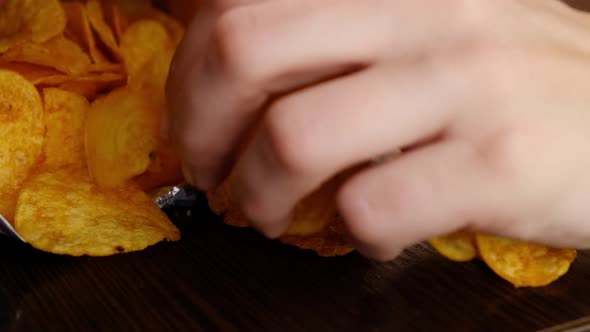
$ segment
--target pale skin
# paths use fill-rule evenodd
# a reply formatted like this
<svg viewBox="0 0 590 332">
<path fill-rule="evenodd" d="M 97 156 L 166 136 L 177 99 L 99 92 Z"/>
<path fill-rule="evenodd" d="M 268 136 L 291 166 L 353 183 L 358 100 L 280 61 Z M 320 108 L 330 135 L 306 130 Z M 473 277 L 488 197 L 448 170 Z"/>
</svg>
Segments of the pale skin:
<svg viewBox="0 0 590 332">
<path fill-rule="evenodd" d="M 232 195 L 255 227 L 270 238 L 278 237 L 288 227 L 291 208 L 330 177 L 352 167 L 404 147 L 408 150 L 401 156 L 361 169 L 345 181 L 335 198 L 353 242 L 361 253 L 377 260 L 388 261 L 412 244 L 463 228 L 560 247 L 590 248 L 590 16 L 554 0 L 499 0 L 495 1 L 443 0 L 271 0 L 205 1 L 174 59 L 167 90 L 171 112 L 165 128 L 183 157 L 185 177 L 199 189 L 208 190 L 219 184 L 231 170 L 238 180 Z"/>
</svg>

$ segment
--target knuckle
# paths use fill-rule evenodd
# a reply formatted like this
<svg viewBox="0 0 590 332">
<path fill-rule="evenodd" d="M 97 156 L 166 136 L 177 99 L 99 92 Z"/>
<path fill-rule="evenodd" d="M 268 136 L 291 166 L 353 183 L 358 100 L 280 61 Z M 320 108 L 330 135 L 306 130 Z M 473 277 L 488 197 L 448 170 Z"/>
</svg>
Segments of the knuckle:
<svg viewBox="0 0 590 332">
<path fill-rule="evenodd" d="M 526 165 L 526 159 L 530 149 L 526 135 L 517 129 L 509 128 L 505 128 L 488 137 L 482 144 L 480 152 L 480 156 L 487 167 L 495 174 L 504 175 L 515 176 L 522 173 L 521 168 Z"/>
<path fill-rule="evenodd" d="M 258 48 L 253 46 L 255 37 L 257 22 L 256 17 L 250 8 L 246 7 L 239 7 L 231 9 L 220 15 L 213 29 L 211 36 L 211 42 L 212 46 L 215 51 L 215 59 L 206 59 L 209 61 L 216 61 L 223 73 L 233 79 L 244 84 L 251 84 L 256 82 L 259 75 L 256 70 L 256 61 L 260 58 Z"/>
<path fill-rule="evenodd" d="M 270 108 L 265 121 L 264 127 L 265 133 L 269 147 L 269 152 L 277 166 L 288 174 L 295 175 L 309 175 L 315 173 L 317 166 L 317 159 L 314 144 L 310 144 L 311 138 L 307 126 L 297 124 L 301 122 L 297 115 L 296 107 L 291 106 L 289 102 L 278 102 Z"/>
<path fill-rule="evenodd" d="M 511 99 L 507 97 L 518 90 L 516 85 L 521 81 L 520 77 L 523 66 L 519 65 L 517 55 L 518 51 L 503 42 L 487 36 L 476 35 L 459 43 L 457 48 L 446 53 L 441 58 L 445 69 L 445 73 L 453 77 L 459 77 L 462 83 L 469 92 L 468 94 L 470 102 L 486 105 L 485 109 L 503 109 Z"/>
</svg>

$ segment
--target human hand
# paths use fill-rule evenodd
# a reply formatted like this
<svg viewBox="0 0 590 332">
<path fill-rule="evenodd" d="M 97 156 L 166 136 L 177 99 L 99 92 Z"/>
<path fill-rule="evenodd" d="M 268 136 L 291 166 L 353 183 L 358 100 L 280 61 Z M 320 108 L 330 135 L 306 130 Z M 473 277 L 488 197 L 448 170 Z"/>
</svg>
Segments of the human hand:
<svg viewBox="0 0 590 332">
<path fill-rule="evenodd" d="M 554 0 L 446 1 L 314 1 L 211 1 L 197 16 L 175 58 L 168 86 L 171 115 L 168 127 L 184 158 L 186 178 L 203 190 L 216 186 L 232 169 L 237 181 L 235 198 L 257 228 L 272 238 L 286 230 L 291 209 L 297 202 L 337 173 L 402 147 L 408 150 L 401 156 L 361 170 L 344 183 L 336 197 L 341 215 L 360 252 L 379 260 L 390 260 L 411 244 L 463 228 L 556 246 L 590 248 L 590 154 L 585 153 L 590 144 L 590 18 Z"/>
</svg>

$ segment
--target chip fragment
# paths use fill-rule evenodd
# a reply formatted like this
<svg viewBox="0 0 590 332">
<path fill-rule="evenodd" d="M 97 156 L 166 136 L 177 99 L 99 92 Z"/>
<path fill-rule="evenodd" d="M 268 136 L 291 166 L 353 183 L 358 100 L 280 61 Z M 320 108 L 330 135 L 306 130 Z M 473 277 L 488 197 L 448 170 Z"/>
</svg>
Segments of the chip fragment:
<svg viewBox="0 0 590 332">
<path fill-rule="evenodd" d="M 41 173 L 33 177 L 25 183 L 19 197 L 15 221 L 16 230 L 24 240 L 36 248 L 58 254 L 100 256 L 109 255 L 140 250 L 164 240 L 175 241 L 180 239 L 180 233 L 163 212 L 154 204 L 149 196 L 138 188 L 130 186 L 109 190 L 95 186 L 85 171 L 78 168 L 66 168 L 59 170 Z"/>
<path fill-rule="evenodd" d="M 10 221 L 14 219 L 14 209 L 18 193 L 23 182 L 28 176 L 30 171 L 35 165 L 41 154 L 45 132 L 43 116 L 43 105 L 39 94 L 33 85 L 18 73 L 6 70 L 0 70 L 0 143 L 0 191 L 0 214 Z"/>
<path fill-rule="evenodd" d="M 329 257 L 345 255 L 355 250 L 354 248 L 345 236 L 345 229 L 343 223 L 339 220 L 334 220 L 332 224 L 329 225 L 317 233 L 306 235 L 283 235 L 278 240 L 283 243 L 291 245 L 300 248 L 314 251 L 318 256 Z"/>
<path fill-rule="evenodd" d="M 459 230 L 448 235 L 436 237 L 428 240 L 432 247 L 442 255 L 453 261 L 462 262 L 469 261 L 476 258 L 478 254 L 475 244 L 475 234 L 470 231 L 464 230 Z"/>
<path fill-rule="evenodd" d="M 494 272 L 517 287 L 538 287 L 545 286 L 553 282 L 565 274 L 576 257 L 576 249 L 569 249 L 553 248 L 544 245 L 502 238 L 488 235 L 478 234 L 476 237 L 477 246 L 482 259 Z"/>
</svg>

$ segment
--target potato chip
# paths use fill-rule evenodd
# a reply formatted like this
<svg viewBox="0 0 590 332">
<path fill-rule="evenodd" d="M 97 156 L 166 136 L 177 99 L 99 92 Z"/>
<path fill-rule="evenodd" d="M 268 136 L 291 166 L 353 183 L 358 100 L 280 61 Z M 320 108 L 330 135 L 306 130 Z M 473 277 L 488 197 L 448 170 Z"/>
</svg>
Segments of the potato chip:
<svg viewBox="0 0 590 332">
<path fill-rule="evenodd" d="M 85 165 L 84 140 L 85 119 L 90 106 L 87 100 L 81 96 L 64 90 L 53 88 L 43 89 L 45 112 L 46 134 L 43 150 L 44 161 L 43 166 L 49 169 L 54 169 L 66 166 L 77 166 L 81 168 Z"/>
<path fill-rule="evenodd" d="M 15 71 L 0 70 L 0 129 L 0 212 L 7 220 L 12 221 L 14 216 L 14 209 L 20 187 L 29 174 L 30 170 L 34 167 L 41 153 L 45 133 L 43 115 L 43 106 L 39 94 L 33 85 Z"/>
<path fill-rule="evenodd" d="M 344 225 L 340 222 L 336 221 L 318 233 L 310 235 L 285 235 L 279 238 L 280 242 L 294 246 L 302 249 L 314 250 L 319 256 L 328 257 L 345 255 L 355 250 L 354 248 L 346 238 Z"/>
<path fill-rule="evenodd" d="M 436 237 L 428 240 L 432 247 L 442 255 L 453 261 L 462 262 L 470 261 L 478 256 L 475 244 L 475 236 L 472 232 L 465 230 L 459 230 L 461 231 L 454 232 L 448 235 Z"/>
<path fill-rule="evenodd" d="M 89 53 L 92 60 L 97 64 L 109 64 L 109 61 L 103 53 L 98 49 L 96 42 L 88 17 L 86 7 L 80 2 L 73 1 L 69 2 L 63 2 L 62 5 L 67 17 L 66 35 L 79 44 L 85 51 Z"/>
<path fill-rule="evenodd" d="M 150 163 L 150 156 L 157 147 L 158 119 L 153 109 L 150 95 L 133 91 L 128 88 L 120 88 L 94 101 L 86 121 L 85 146 L 87 162 L 92 177 L 97 184 L 104 187 L 112 187 L 121 185 L 132 178 L 146 171 Z"/>
<path fill-rule="evenodd" d="M 135 187 L 131 186 L 108 190 L 97 187 L 86 173 L 76 168 L 67 168 L 36 175 L 26 182 L 19 196 L 15 222 L 16 229 L 26 242 L 38 249 L 58 254 L 100 256 L 140 250 L 164 240 L 175 241 L 180 239 L 180 233 L 163 212 L 155 205 L 147 194 Z"/>
<path fill-rule="evenodd" d="M 2 59 L 8 61 L 27 63 L 39 65 L 54 68 L 65 73 L 74 75 L 78 75 L 86 72 L 91 61 L 88 55 L 74 42 L 62 36 L 57 36 L 41 44 L 34 43 L 30 42 L 17 45 L 3 54 Z"/>
<path fill-rule="evenodd" d="M 137 76 L 141 73 L 147 63 L 151 62 L 154 57 L 167 57 L 171 58 L 174 48 L 165 28 L 159 22 L 151 20 L 140 20 L 129 26 L 122 37 L 120 46 L 123 57 L 129 76 L 129 81 L 133 82 L 137 80 Z M 165 75 L 169 66 L 168 60 L 165 71 Z"/>
<path fill-rule="evenodd" d="M 160 11 L 152 9 L 141 14 L 137 19 L 153 19 L 158 21 L 165 27 L 169 34 L 174 46 L 177 47 L 180 43 L 184 36 L 185 30 L 182 24 L 178 21 L 172 17 Z"/>
<path fill-rule="evenodd" d="M 125 84 L 125 77 L 123 74 L 111 73 L 104 73 L 100 74 L 91 74 L 78 77 L 68 77 L 67 79 L 59 81 L 56 79 L 50 79 L 44 80 L 48 83 L 55 83 L 52 85 L 59 87 L 60 89 L 69 91 L 83 96 L 92 101 L 96 98 L 98 94 L 118 88 Z"/>
<path fill-rule="evenodd" d="M 30 82 L 35 85 L 56 80 L 62 80 L 68 76 L 61 72 L 60 72 L 53 68 L 25 63 L 21 63 L 4 61 L 0 60 L 0 69 L 8 70 L 13 71 L 18 73 L 25 78 Z"/>
<path fill-rule="evenodd" d="M 85 98 L 89 101 L 92 101 L 97 98 L 97 96 L 99 93 L 99 87 L 97 83 L 88 81 L 89 82 L 85 82 L 67 81 L 56 86 L 61 90 L 67 91 Z"/>
<path fill-rule="evenodd" d="M 289 227 L 284 235 L 294 235 L 305 236 L 315 234 L 320 232 L 328 225 L 334 222 L 338 216 L 337 208 L 334 199 L 336 192 L 344 180 L 360 168 L 362 166 L 352 168 L 341 173 L 323 184 L 307 196 L 297 203 L 293 211 Z M 238 211 L 239 208 L 236 203 L 231 201 L 231 187 L 235 185 L 235 179 L 233 173 L 217 188 L 207 193 L 208 203 L 213 212 L 220 215 L 225 213 L 224 220 L 231 225 L 242 225 L 247 223 L 245 216 Z"/>
<path fill-rule="evenodd" d="M 166 28 L 175 48 L 179 44 L 183 37 L 185 28 L 179 21 L 163 12 L 154 8 L 151 5 L 150 1 L 141 1 L 143 0 L 136 1 L 118 0 L 117 2 L 128 21 L 129 25 L 137 21 L 146 19 L 155 20 L 161 23 Z"/>
<path fill-rule="evenodd" d="M 339 178 L 326 183 L 299 202 L 295 207 L 293 214 L 293 218 L 289 227 L 285 234 L 290 235 L 310 235 L 322 231 L 327 225 L 332 223 L 338 217 L 337 209 L 334 198 L 341 182 Z"/>
<path fill-rule="evenodd" d="M 501 277 L 510 282 L 516 287 L 538 287 L 547 285 L 558 279 L 568 271 L 571 264 L 576 256 L 576 250 L 572 249 L 566 249 L 554 248 L 542 245 L 492 236 L 479 234 L 476 237 L 476 243 L 481 257 L 490 268 Z"/>
<path fill-rule="evenodd" d="M 113 32 L 116 40 L 120 43 L 123 33 L 128 23 L 119 6 L 115 2 L 111 1 L 103 1 L 102 4 L 103 4 L 105 21 L 106 21 Z"/>
<path fill-rule="evenodd" d="M 330 215 L 329 221 L 325 223 L 319 223 L 322 225 L 321 229 L 314 224 L 302 219 L 295 219 L 296 226 L 292 226 L 290 231 L 281 236 L 278 240 L 283 243 L 297 247 L 301 249 L 306 249 L 315 251 L 318 255 L 327 257 L 344 255 L 354 250 L 353 246 L 348 242 L 345 236 L 345 228 L 339 217 Z M 231 200 L 229 190 L 228 181 L 225 184 L 207 193 L 207 197 L 210 209 L 217 215 L 221 216 L 225 224 L 235 227 L 251 227 L 250 223 L 244 215 Z"/>
<path fill-rule="evenodd" d="M 89 64 L 88 71 L 90 73 L 125 73 L 126 71 L 124 64 L 116 63 L 110 63 L 106 62 L 108 63 L 94 63 L 90 65 Z"/>
<path fill-rule="evenodd" d="M 150 157 L 150 163 L 146 171 L 135 178 L 135 182 L 145 191 L 150 191 L 158 187 L 177 184 L 183 181 L 183 175 L 181 169 L 180 158 L 171 147 L 170 143 L 159 141 L 158 146 L 154 152 Z"/>
<path fill-rule="evenodd" d="M 125 84 L 125 75 L 114 73 L 103 73 L 101 74 L 89 74 L 81 76 L 72 76 L 65 74 L 38 78 L 35 85 L 46 87 L 67 86 L 78 84 L 85 84 L 90 83 L 94 85 L 97 91 L 106 89 L 107 88 L 116 88 Z"/>
<path fill-rule="evenodd" d="M 61 34 L 64 30 L 66 25 L 66 18 L 63 10 L 58 0 L 7 0 L 0 7 L 0 54 L 22 42 L 42 43 Z"/>
<path fill-rule="evenodd" d="M 86 4 L 87 15 L 91 26 L 105 46 L 108 48 L 115 60 L 123 60 L 120 52 L 119 47 L 115 39 L 113 32 L 105 20 L 102 5 L 99 0 L 88 0 Z"/>
</svg>

